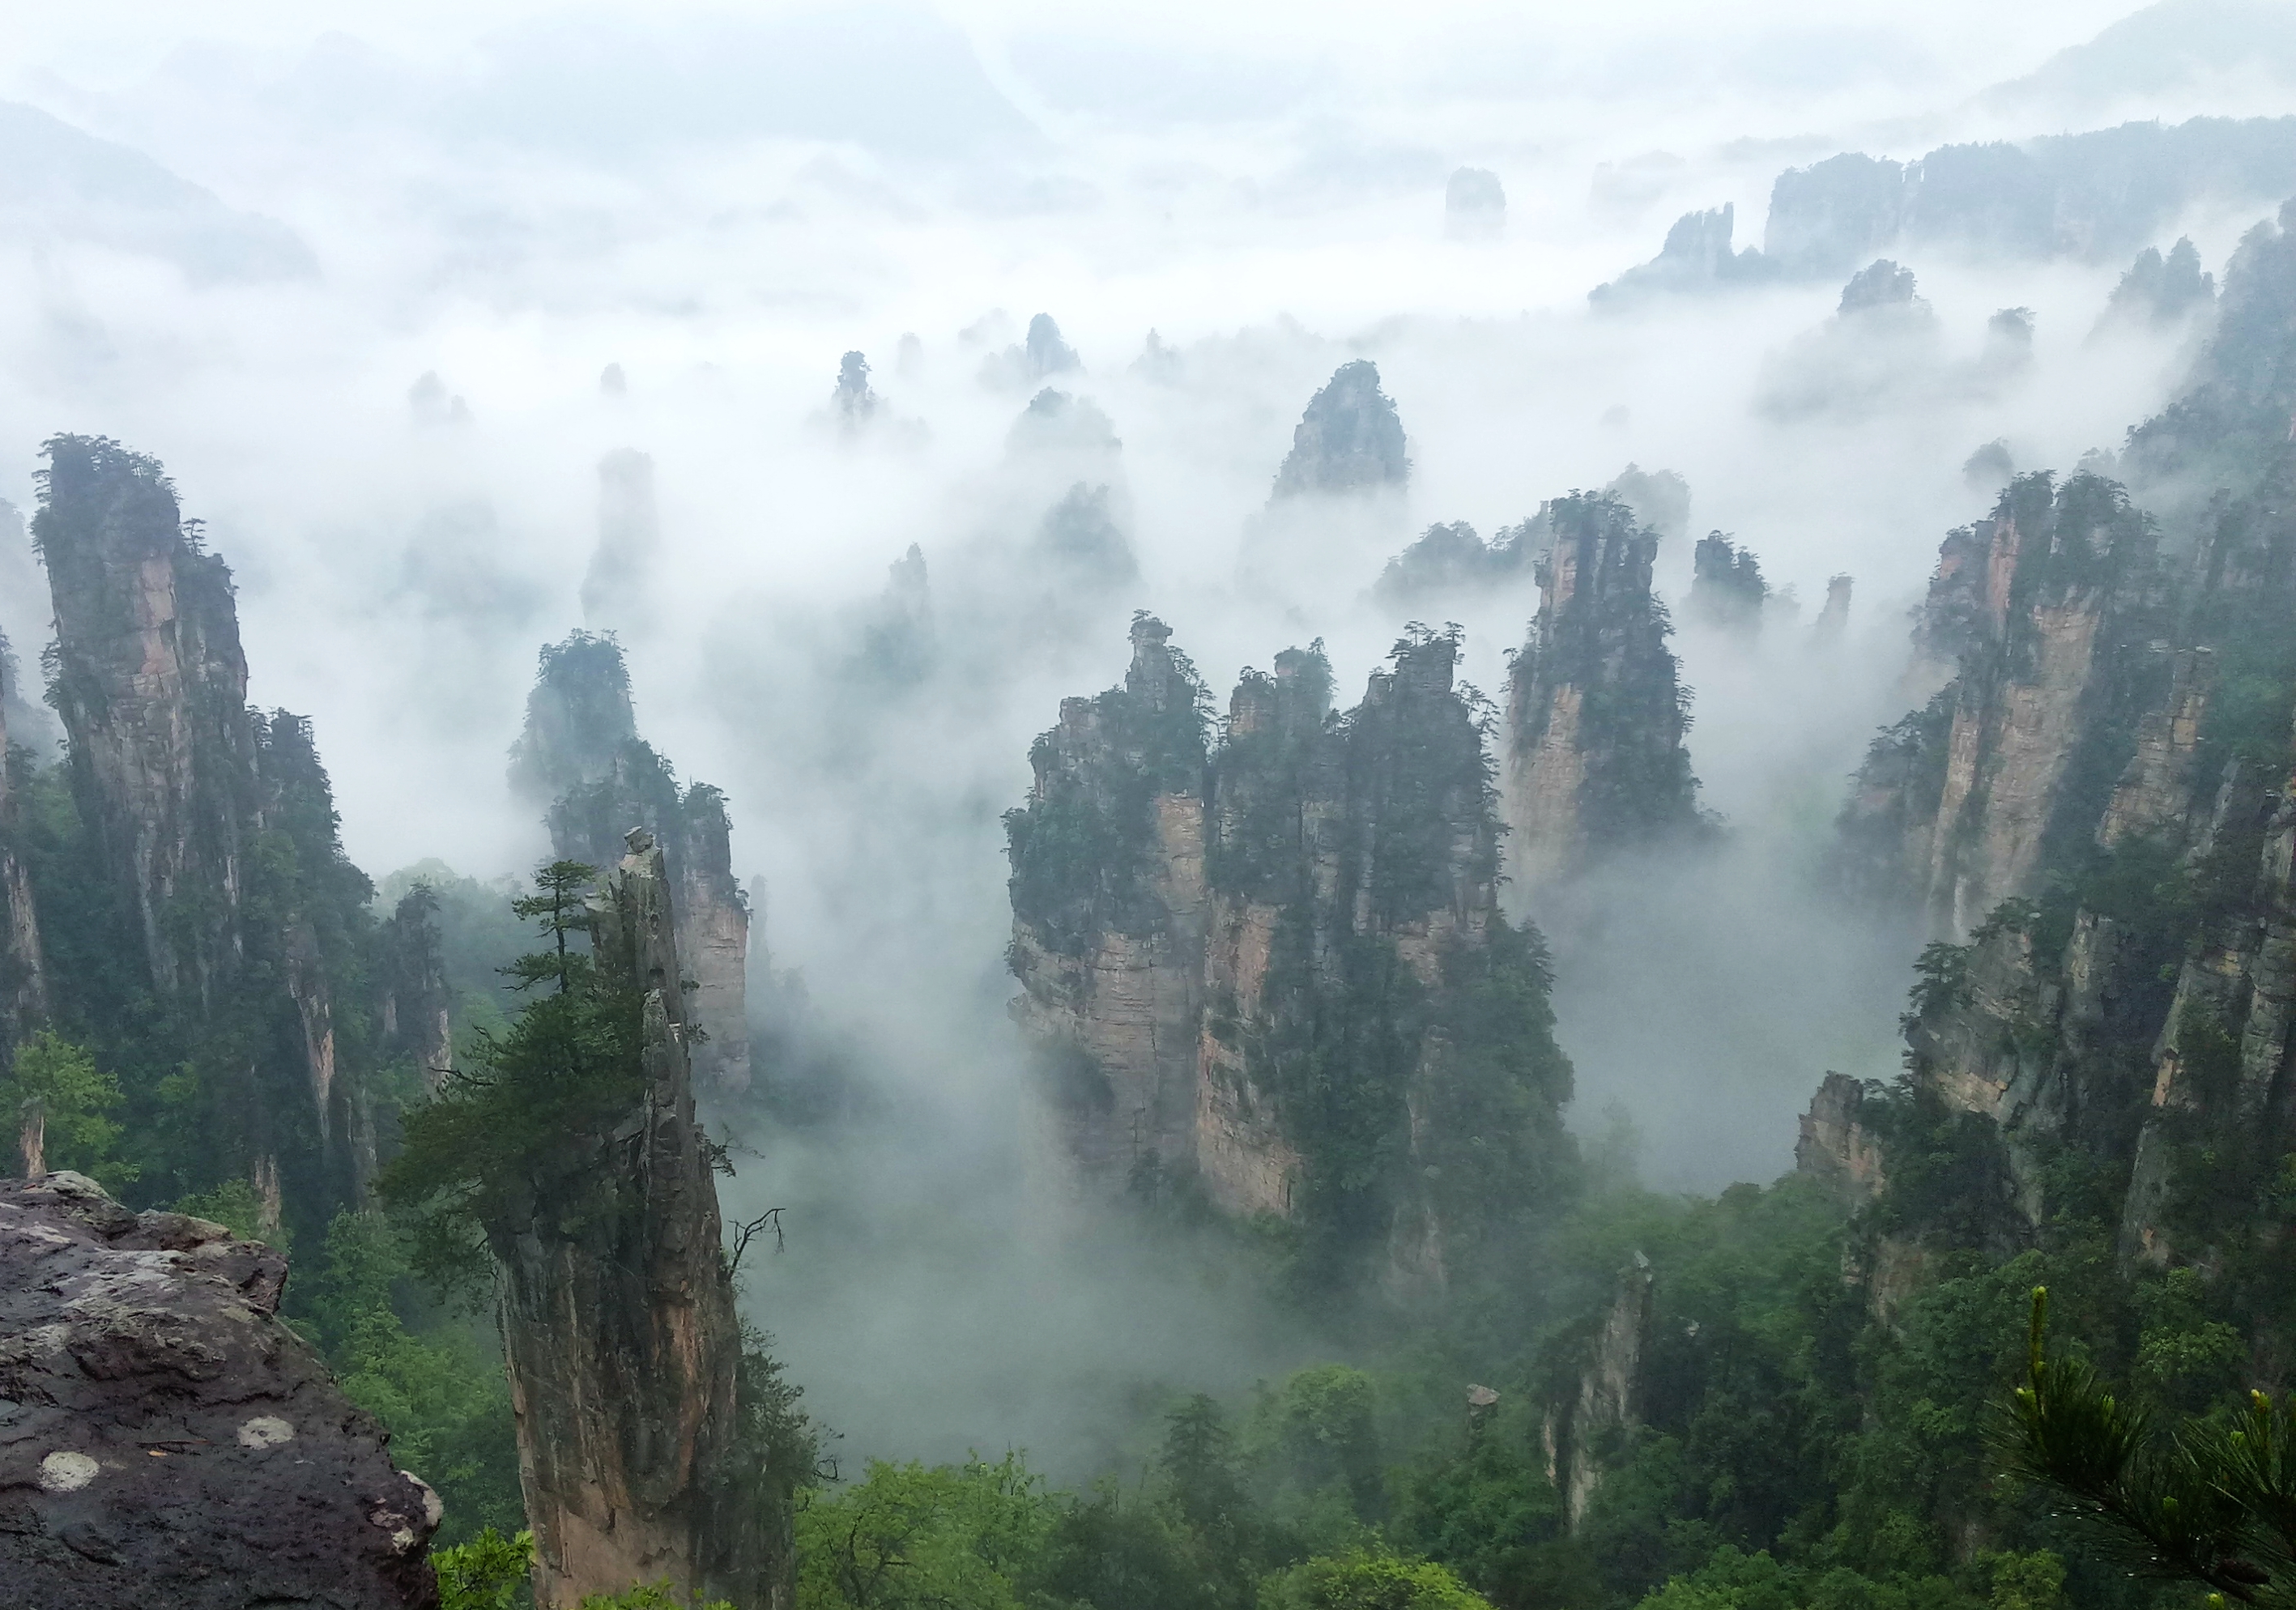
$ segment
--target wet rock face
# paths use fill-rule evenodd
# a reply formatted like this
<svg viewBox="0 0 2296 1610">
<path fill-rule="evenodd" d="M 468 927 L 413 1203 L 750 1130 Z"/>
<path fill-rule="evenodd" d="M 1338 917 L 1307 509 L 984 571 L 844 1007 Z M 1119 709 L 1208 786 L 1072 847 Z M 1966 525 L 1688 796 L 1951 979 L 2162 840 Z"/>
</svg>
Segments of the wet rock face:
<svg viewBox="0 0 2296 1610">
<path fill-rule="evenodd" d="M 59 1172 L 37 1182 L 0 1181 L 0 1581 L 7 1601 L 66 1610 L 165 1606 L 191 1610 L 242 1610 L 248 1606 L 426 1610 L 440 1602 L 427 1552 L 440 1506 L 427 1485 L 391 1465 L 382 1429 L 341 1393 L 311 1348 L 275 1317 L 287 1272 L 284 1256 L 208 1222 L 172 1213 L 130 1213 L 82 1176 Z"/>
</svg>

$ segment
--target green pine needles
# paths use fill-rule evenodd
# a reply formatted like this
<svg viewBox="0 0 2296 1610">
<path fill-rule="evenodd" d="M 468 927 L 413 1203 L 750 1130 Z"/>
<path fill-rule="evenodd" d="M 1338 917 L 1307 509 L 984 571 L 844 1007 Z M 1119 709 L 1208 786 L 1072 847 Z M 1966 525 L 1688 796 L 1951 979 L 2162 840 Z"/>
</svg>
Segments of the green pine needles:
<svg viewBox="0 0 2296 1610">
<path fill-rule="evenodd" d="M 546 948 L 520 957 L 504 971 L 529 998 L 505 1032 L 478 1030 L 466 1064 L 447 1076 L 435 1098 L 405 1115 L 403 1147 L 377 1179 L 377 1193 L 410 1227 L 415 1270 L 441 1286 L 465 1287 L 484 1272 L 488 1240 L 517 1234 L 592 1152 L 598 1132 L 641 1096 L 641 994 L 599 972 L 594 958 L 571 942 L 593 925 L 583 895 L 597 876 L 591 865 L 562 859 L 537 871 L 534 893 L 513 901 L 514 913 L 537 924 Z"/>
<path fill-rule="evenodd" d="M 2047 1287 L 2032 1291 L 2027 1382 L 2011 1398 L 2006 1443 L 2012 1473 L 2062 1493 L 2108 1547 L 2153 1574 L 2197 1582 L 2241 1603 L 2283 1606 L 2296 1598 L 2296 1398 L 2276 1405 L 2260 1391 L 2229 1413 L 2185 1420 L 2161 1433 L 2142 1403 L 2108 1389 L 2090 1362 L 2079 1357 L 2050 1357 L 2046 1346 Z"/>
</svg>

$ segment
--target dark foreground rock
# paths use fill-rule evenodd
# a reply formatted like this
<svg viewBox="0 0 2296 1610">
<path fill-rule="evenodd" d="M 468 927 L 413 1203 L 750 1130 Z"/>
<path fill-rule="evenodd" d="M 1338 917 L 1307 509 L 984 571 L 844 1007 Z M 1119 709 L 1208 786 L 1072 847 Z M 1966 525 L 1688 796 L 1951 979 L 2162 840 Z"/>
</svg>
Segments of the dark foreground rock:
<svg viewBox="0 0 2296 1610">
<path fill-rule="evenodd" d="M 201 1220 L 164 1212 L 130 1213 L 83 1176 L 60 1171 L 34 1183 L 0 1180 L 0 1609 L 88 1610 L 168 1606 L 182 1610 L 242 1610 L 242 1606 L 436 1607 L 439 1601 L 427 1547 L 439 1519 L 439 1501 L 423 1483 L 392 1466 L 381 1426 L 342 1395 L 315 1351 L 275 1316 L 288 1268 L 283 1255 Z"/>
</svg>

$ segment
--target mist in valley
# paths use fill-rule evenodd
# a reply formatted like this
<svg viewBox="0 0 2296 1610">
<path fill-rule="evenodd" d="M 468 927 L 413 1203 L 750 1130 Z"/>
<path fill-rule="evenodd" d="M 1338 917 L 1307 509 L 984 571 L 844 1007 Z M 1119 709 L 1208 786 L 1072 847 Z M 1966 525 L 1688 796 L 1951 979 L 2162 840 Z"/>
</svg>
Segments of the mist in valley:
<svg viewBox="0 0 2296 1610">
<path fill-rule="evenodd" d="M 756 1104 L 702 1115 L 733 1148 L 726 1219 L 780 1212 L 743 1253 L 744 1298 L 851 1475 L 871 1457 L 943 1460 L 1021 1445 L 1064 1482 L 1136 1466 L 1160 1405 L 1193 1391 L 1228 1397 L 1351 1345 L 1345 1318 L 1304 1318 L 1201 1228 L 1167 1233 L 1065 1187 L 1045 1159 L 1013 1001 L 1004 815 L 1029 794 L 1031 742 L 1076 698 L 1122 683 L 1136 611 L 1165 622 L 1224 713 L 1240 673 L 1320 639 L 1344 711 L 1412 622 L 1463 628 L 1458 676 L 1500 708 L 1539 592 L 1529 572 L 1399 596 L 1381 576 L 1431 524 L 1467 522 L 1486 542 L 1566 493 L 1671 471 L 1689 497 L 1656 553 L 1654 591 L 1672 612 L 1706 836 L 1613 857 L 1563 884 L 1501 891 L 1552 949 L 1557 1039 L 1577 1071 L 1565 1121 L 1595 1154 L 1658 1191 L 1710 1193 L 1791 1170 L 1799 1117 L 1824 1072 L 1893 1079 L 1912 960 L 1935 932 L 1847 901 L 1827 875 L 1835 820 L 1870 740 L 1944 683 L 1907 636 L 1945 532 L 1988 515 L 2013 470 L 2071 472 L 2173 396 L 2206 316 L 2106 317 L 2132 258 L 2188 236 L 2211 273 L 2296 185 L 2296 170 L 2193 184 L 2092 249 L 2031 250 L 1911 230 L 1836 272 L 1682 270 L 1630 281 L 1682 214 L 1733 206 L 1735 248 L 1759 247 L 1776 176 L 1848 151 L 1911 161 L 1942 145 L 2283 110 L 2287 59 L 2195 60 L 2177 77 L 2059 59 L 2115 18 L 2093 7 L 1628 6 L 1561 20 L 1471 4 L 1084 12 L 1013 2 L 939 8 L 242 7 L 228 21 L 126 4 L 22 20 L 1 89 L 0 497 L 29 512 L 45 438 L 86 431 L 156 456 L 234 576 L 254 703 L 308 715 L 334 787 L 344 848 L 375 879 L 430 859 L 491 885 L 527 875 L 551 849 L 540 815 L 504 781 L 543 645 L 611 629 L 626 654 L 639 730 L 684 780 L 723 789 L 748 906 Z M 1270 495 L 1311 398 L 1352 361 L 1372 361 L 1407 441 L 1407 480 L 1303 510 Z M 1769 596 L 1752 630 L 1693 613 L 1693 545 L 1714 530 L 1756 556 Z M 29 682 L 49 626 L 25 538 L 0 528 L 0 622 Z M 1849 273 L 1881 257 L 1910 269 L 1919 302 L 1885 329 L 1842 301 Z M 1459 168 L 1496 175 L 1503 207 L 1445 210 Z M 600 464 L 631 450 L 647 458 L 636 505 Z M 1845 574 L 1847 617 L 1820 618 Z"/>
</svg>

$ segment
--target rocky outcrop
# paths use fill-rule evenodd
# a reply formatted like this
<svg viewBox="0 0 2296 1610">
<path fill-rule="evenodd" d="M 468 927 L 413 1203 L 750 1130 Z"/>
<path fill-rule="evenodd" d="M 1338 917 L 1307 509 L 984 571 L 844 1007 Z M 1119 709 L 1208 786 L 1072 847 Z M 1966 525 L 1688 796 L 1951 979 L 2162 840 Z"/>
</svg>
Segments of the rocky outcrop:
<svg viewBox="0 0 2296 1610">
<path fill-rule="evenodd" d="M 1341 366 L 1309 403 L 1295 431 L 1292 448 L 1279 469 L 1271 495 L 1276 501 L 1308 495 L 1354 494 L 1402 487 L 1408 479 L 1409 463 L 1404 432 L 1395 404 L 1382 392 L 1376 364 L 1359 359 Z"/>
<path fill-rule="evenodd" d="M 1777 277 L 1777 267 L 1758 249 L 1734 250 L 1734 204 L 1726 203 L 1721 208 L 1683 214 L 1670 228 L 1657 258 L 1629 269 L 1589 293 L 1589 300 L 1597 307 L 1627 305 L 1655 294 L 1694 292 L 1768 283 Z"/>
<path fill-rule="evenodd" d="M 1658 535 L 1637 522 L 1625 502 L 1608 495 L 1575 494 L 1549 505 L 1549 549 L 1538 571 L 1542 598 L 1524 647 L 1513 656 L 1507 685 L 1504 797 L 1510 876 L 1526 891 L 1578 871 L 1610 851 L 1695 829 L 1696 784 L 1684 743 L 1687 703 L 1667 640 L 1671 621 L 1650 587 Z"/>
<path fill-rule="evenodd" d="M 984 385 L 1017 388 L 1039 383 L 1059 374 L 1081 368 L 1080 357 L 1064 341 L 1055 320 L 1046 313 L 1037 313 L 1030 318 L 1023 341 L 984 359 L 980 377 Z"/>
<path fill-rule="evenodd" d="M 440 902 L 429 883 L 418 881 L 399 901 L 382 928 L 380 1025 L 384 1057 L 413 1068 L 423 1090 L 435 1094 L 453 1069 L 452 991 L 447 982 L 436 919 Z"/>
<path fill-rule="evenodd" d="M 125 1210 L 81 1175 L 0 1182 L 0 1579 L 7 1602 L 77 1610 L 130 1605 L 230 1610 L 254 1606 L 429 1610 L 440 1601 L 427 1553 L 441 1509 L 428 1485 L 392 1466 L 383 1429 L 340 1391 L 311 1347 L 275 1316 L 288 1267 L 283 1255 L 197 1218 Z"/>
<path fill-rule="evenodd" d="M 694 1070 L 705 1096 L 737 1096 L 749 1089 L 751 1076 L 746 990 L 750 919 L 746 895 L 731 870 L 730 824 L 721 791 L 700 782 L 681 789 L 668 763 L 637 735 L 626 663 L 613 637 L 578 632 L 542 651 L 537 684 L 529 696 L 525 729 L 512 752 L 511 783 L 527 799 L 551 798 L 547 818 L 554 856 L 604 868 L 618 860 L 623 838 L 633 826 L 644 827 L 668 859 L 691 1017 L 703 1035 L 691 1049 Z"/>
<path fill-rule="evenodd" d="M 1811 630 L 1812 647 L 1824 648 L 1837 645 L 1847 633 L 1854 582 L 1853 577 L 1845 573 L 1829 577 L 1826 596 L 1819 615 Z"/>
<path fill-rule="evenodd" d="M 845 353 L 840 359 L 840 372 L 831 399 L 832 415 L 840 430 L 849 436 L 863 431 L 878 415 L 884 406 L 870 384 L 869 366 L 864 353 L 853 349 Z"/>
<path fill-rule="evenodd" d="M 1575 1528 L 1584 1517 L 1608 1470 L 1623 1461 L 1625 1439 L 1639 1425 L 1640 1366 L 1648 1341 L 1653 1306 L 1653 1276 L 1649 1260 L 1638 1251 L 1618 1277 L 1615 1294 L 1578 1376 L 1576 1392 L 1549 1408 L 1542 1426 L 1541 1442 L 1549 1479 L 1563 1500 L 1568 1524 Z"/>
<path fill-rule="evenodd" d="M 158 463 L 101 438 L 53 438 L 34 530 L 49 572 L 57 626 L 55 702 L 70 740 L 73 799 L 116 900 L 119 936 L 170 1017 L 157 1028 L 135 1023 L 100 976 L 53 981 L 99 1033 L 174 1036 L 137 1054 L 181 1062 L 200 1055 L 201 1041 L 244 1045 L 201 1077 L 210 1121 L 202 1166 L 282 1182 L 286 1195 L 318 1221 L 359 1195 L 374 1160 L 363 1052 L 346 1044 L 336 1019 L 335 981 L 354 970 L 372 885 L 342 854 L 329 781 L 303 718 L 250 711 L 229 568 L 205 550 Z"/>
<path fill-rule="evenodd" d="M 602 978 L 641 998 L 643 1094 L 624 1116 L 598 1133 L 569 1137 L 551 1172 L 532 1181 L 533 1210 L 487 1227 L 496 1261 L 526 1510 L 536 1540 L 536 1602 L 545 1610 L 571 1610 L 584 1597 L 667 1580 L 707 1599 L 726 1598 L 743 1610 L 781 1610 L 789 1604 L 791 1560 L 775 1546 L 775 1515 L 740 1442 L 742 1342 L 721 1231 L 711 1148 L 697 1121 L 669 875 L 662 851 L 641 828 L 594 899 L 594 940 Z"/>
<path fill-rule="evenodd" d="M 1928 709 L 1886 733 L 1872 747 L 1841 826 L 1852 883 L 1902 899 L 1947 932 L 1968 932 L 2004 899 L 2030 892 L 2051 834 L 2095 834 L 2106 805 L 2098 778 L 2118 776 L 2128 763 L 2112 715 L 2134 703 L 2132 667 L 2115 651 L 2151 626 L 2153 529 L 2115 483 L 2082 473 L 2056 489 L 2044 473 L 2014 481 L 1989 522 L 1948 536 L 1923 616 L 1922 651 L 1961 639 L 1957 674 Z"/>
<path fill-rule="evenodd" d="M 2202 269 L 2198 251 L 2189 237 L 2180 237 L 2165 257 L 2157 247 L 2148 246 L 2139 253 L 2112 293 L 2101 326 L 2120 324 L 2157 328 L 2172 324 L 2215 300 L 2215 277 Z"/>
<path fill-rule="evenodd" d="M 1063 704 L 1062 725 L 1038 741 L 1032 801 L 1011 817 L 1017 1014 L 1045 1067 L 1062 1154 L 1088 1176 L 1143 1185 L 1187 1174 L 1224 1211 L 1291 1219 L 1335 1280 L 1374 1273 L 1397 1293 L 1438 1289 L 1485 1229 L 1553 1187 L 1566 1142 L 1557 1118 L 1571 1074 L 1552 1039 L 1543 947 L 1497 912 L 1497 826 L 1477 722 L 1453 684 L 1456 637 L 1418 631 L 1406 637 L 1352 712 L 1331 713 L 1331 670 L 1319 645 L 1279 654 L 1272 675 L 1248 670 L 1233 694 L 1224 742 L 1207 765 L 1193 678 L 1167 646 L 1167 628 L 1145 620 L 1135 626 L 1135 665 L 1125 689 Z"/>
<path fill-rule="evenodd" d="M 70 737 L 76 794 L 135 918 L 149 976 L 160 996 L 206 1004 L 240 972 L 245 949 L 240 910 L 245 835 L 255 811 L 255 741 L 246 706 L 247 677 L 227 566 L 201 547 L 159 463 L 102 438 L 54 438 L 33 532 L 49 571 L 57 631 L 56 705 Z"/>
<path fill-rule="evenodd" d="M 1886 1182 L 1880 1140 L 1867 1127 L 1864 1112 L 1866 1089 L 1859 1080 L 1829 1071 L 1802 1119 L 1794 1155 L 1797 1174 L 1817 1180 L 1841 1206 L 1854 1208 L 1879 1195 Z"/>
<path fill-rule="evenodd" d="M 1498 239 L 1504 233 L 1506 206 L 1504 190 L 1497 176 L 1485 169 L 1463 167 L 1453 171 L 1446 185 L 1445 213 L 1447 236 L 1454 240 L 1485 241 Z"/>
<path fill-rule="evenodd" d="M 1123 686 L 1092 699 L 1064 699 L 1059 721 L 1030 751 L 1034 777 L 1028 806 L 1007 816 L 1014 928 L 1008 960 L 1024 990 L 1013 1009 L 1038 1064 L 1044 1113 L 1054 1138 L 1046 1157 L 1089 1192 L 1119 1189 L 1142 1168 L 1193 1166 L 1204 916 L 1203 721 L 1201 683 L 1161 622 L 1143 615 L 1131 627 L 1133 658 Z"/>
</svg>

